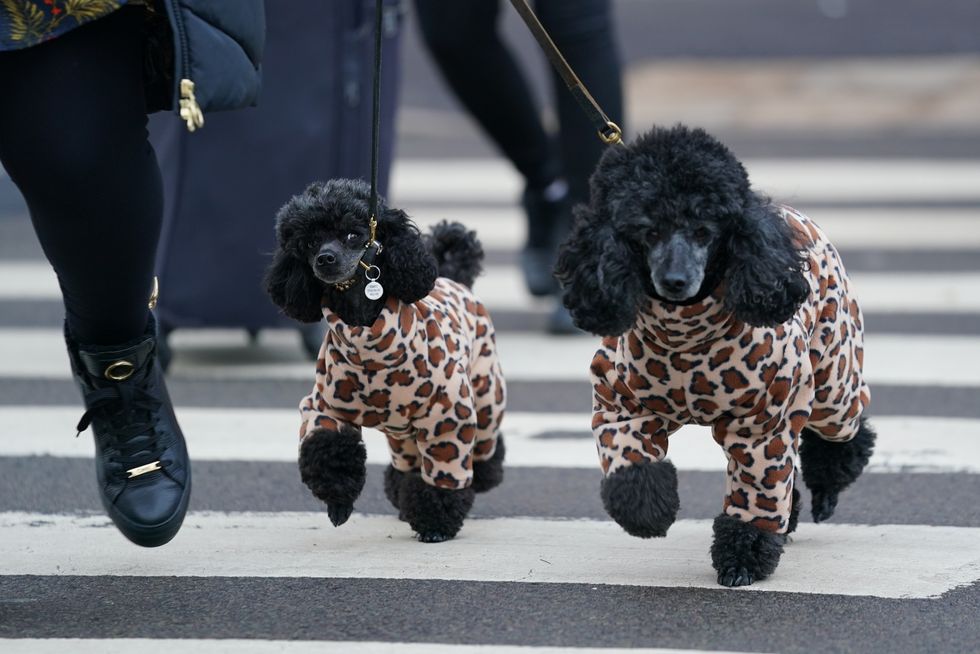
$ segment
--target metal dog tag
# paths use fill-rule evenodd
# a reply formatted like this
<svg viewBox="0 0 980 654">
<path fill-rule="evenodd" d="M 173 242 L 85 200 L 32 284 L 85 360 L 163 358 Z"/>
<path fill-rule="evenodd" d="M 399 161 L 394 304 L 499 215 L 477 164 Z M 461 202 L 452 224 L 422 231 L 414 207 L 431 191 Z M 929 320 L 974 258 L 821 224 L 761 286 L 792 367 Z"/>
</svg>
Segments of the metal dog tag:
<svg viewBox="0 0 980 654">
<path fill-rule="evenodd" d="M 376 300 L 382 297 L 384 290 L 381 284 L 375 281 L 370 281 L 365 287 L 364 292 L 366 297 L 371 300 Z"/>
<path fill-rule="evenodd" d="M 364 292 L 366 297 L 371 300 L 376 300 L 382 297 L 384 290 L 381 284 L 377 281 L 381 275 L 381 271 L 377 266 L 372 264 L 366 268 L 365 277 L 368 282 L 365 287 Z"/>
</svg>

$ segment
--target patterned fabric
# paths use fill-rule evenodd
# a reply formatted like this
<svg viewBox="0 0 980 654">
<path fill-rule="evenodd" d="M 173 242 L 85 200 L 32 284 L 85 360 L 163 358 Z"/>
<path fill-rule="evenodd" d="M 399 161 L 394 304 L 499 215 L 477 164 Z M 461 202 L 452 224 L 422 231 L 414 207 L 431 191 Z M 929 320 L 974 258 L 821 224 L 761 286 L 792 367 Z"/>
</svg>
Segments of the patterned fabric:
<svg viewBox="0 0 980 654">
<path fill-rule="evenodd" d="M 52 39 L 88 22 L 102 17 L 118 9 L 131 0 L 0 0 L 0 51 L 23 49 Z"/>
<path fill-rule="evenodd" d="M 421 470 L 422 478 L 431 485 L 452 489 L 468 487 L 473 481 L 472 463 L 493 457 L 504 411 L 505 387 L 496 351 L 494 329 L 486 309 L 467 287 L 445 278 L 438 278 L 432 293 L 416 303 L 406 304 L 389 297 L 378 319 L 369 327 L 350 327 L 327 308 L 323 309 L 329 328 L 317 360 L 315 387 L 300 405 L 302 419 L 301 440 L 317 429 L 337 431 L 340 425 L 374 427 L 386 433 L 393 466 L 400 471 Z"/>
<path fill-rule="evenodd" d="M 618 338 L 605 338 L 591 365 L 594 394 L 593 430 L 604 474 L 638 463 L 663 460 L 667 453 L 669 436 L 685 424 L 711 425 L 714 438 L 728 456 L 728 476 L 724 512 L 769 532 L 787 532 L 800 432 L 805 426 L 829 441 L 848 441 L 856 435 L 860 416 L 871 397 L 863 376 L 863 326 L 860 308 L 849 289 L 848 278 L 835 248 L 813 221 L 786 206 L 781 212 L 795 230 L 799 244 L 809 250 L 809 298 L 791 320 L 774 328 L 756 328 L 737 321 L 722 305 L 723 290 L 695 305 L 681 306 L 652 301 L 631 331 Z"/>
</svg>

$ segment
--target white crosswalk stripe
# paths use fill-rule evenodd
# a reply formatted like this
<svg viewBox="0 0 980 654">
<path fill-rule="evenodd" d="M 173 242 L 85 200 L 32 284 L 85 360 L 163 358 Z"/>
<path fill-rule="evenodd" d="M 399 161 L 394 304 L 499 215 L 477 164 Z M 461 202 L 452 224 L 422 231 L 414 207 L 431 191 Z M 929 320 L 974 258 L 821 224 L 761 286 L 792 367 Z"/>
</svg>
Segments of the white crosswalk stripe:
<svg viewBox="0 0 980 654">
<path fill-rule="evenodd" d="M 224 379 L 279 379 L 312 380 L 314 370 L 302 351 L 297 333 L 292 330 L 265 330 L 260 336 L 258 347 L 250 344 L 242 330 L 186 330 L 176 331 L 171 342 L 176 353 L 171 374 L 179 378 Z M 932 385 L 937 386 L 980 386 L 980 336 L 955 336 L 873 335 L 866 338 L 866 377 L 871 383 Z M 538 333 L 502 332 L 496 335 L 504 371 L 512 381 L 570 380 L 589 381 L 588 365 L 597 348 L 597 338 L 587 335 L 557 338 Z M 67 379 L 70 373 L 60 329 L 0 329 L 0 377 Z M 541 366 L 539 361 L 548 361 L 548 367 Z"/>
<path fill-rule="evenodd" d="M 408 527 L 393 516 L 355 516 L 340 530 L 329 526 L 322 514 L 189 514 L 182 535 L 165 548 L 147 551 L 133 548 L 111 529 L 95 529 L 108 524 L 108 518 L 11 513 L 0 513 L 0 527 L 5 535 L 3 574 L 148 576 L 325 577 L 458 580 L 537 583 L 618 584 L 646 586 L 716 588 L 716 577 L 703 559 L 711 541 L 711 522 L 678 520 L 667 538 L 649 544 L 626 535 L 616 524 L 606 521 L 561 521 L 505 518 L 468 520 L 458 537 L 436 547 L 419 547 Z M 745 587 L 756 592 L 796 592 L 900 598 L 936 597 L 959 585 L 980 580 L 976 547 L 980 528 L 802 524 L 781 562 L 780 573 L 763 585 Z M 75 540 L 70 557 L 58 556 L 67 537 L 83 528 L 90 537 Z M 900 573 L 911 567 L 920 571 L 915 579 L 909 580 Z M 493 552 L 492 566 L 487 564 L 487 552 Z M 934 555 L 942 547 L 943 558 Z"/>
<path fill-rule="evenodd" d="M 884 416 L 874 419 L 874 426 L 881 434 L 867 471 L 871 473 L 980 473 L 980 420 L 902 416 Z M 298 411 L 281 409 L 222 409 L 178 407 L 177 411 L 193 460 L 228 461 L 296 461 Z M 591 414 L 508 412 L 504 422 L 508 466 L 595 469 L 598 460 L 590 429 Z M 94 450 L 90 438 L 71 438 L 71 427 L 80 415 L 80 408 L 61 406 L 0 406 L 0 424 L 18 437 L 0 440 L 0 456 L 52 456 L 88 458 Z M 687 425 L 671 437 L 669 457 L 680 470 L 726 470 L 726 459 L 706 426 Z M 386 442 L 381 433 L 369 428 L 363 430 L 369 463 L 386 464 L 390 462 Z M 64 429 L 54 430 L 51 425 L 65 425 Z M 43 414 L 45 421 L 36 419 Z"/>
</svg>

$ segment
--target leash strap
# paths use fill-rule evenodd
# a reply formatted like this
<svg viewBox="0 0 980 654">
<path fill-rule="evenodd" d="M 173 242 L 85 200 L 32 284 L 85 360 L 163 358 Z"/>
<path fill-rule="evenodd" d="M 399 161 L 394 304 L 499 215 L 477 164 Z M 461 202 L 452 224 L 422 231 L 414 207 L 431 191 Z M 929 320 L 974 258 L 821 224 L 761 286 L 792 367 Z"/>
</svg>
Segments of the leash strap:
<svg viewBox="0 0 980 654">
<path fill-rule="evenodd" d="M 607 144 L 622 144 L 622 130 L 605 113 L 575 73 L 557 47 L 526 0 L 510 0 L 512 4 L 527 26 L 546 56 L 589 119 L 595 127 L 601 140 Z"/>
<path fill-rule="evenodd" d="M 372 142 L 370 192 L 370 243 L 375 242 L 377 221 L 378 197 L 378 176 L 380 152 L 380 126 L 382 43 L 382 24 L 384 4 L 384 0 L 375 0 L 374 45 L 373 96 L 372 123 Z"/>
</svg>

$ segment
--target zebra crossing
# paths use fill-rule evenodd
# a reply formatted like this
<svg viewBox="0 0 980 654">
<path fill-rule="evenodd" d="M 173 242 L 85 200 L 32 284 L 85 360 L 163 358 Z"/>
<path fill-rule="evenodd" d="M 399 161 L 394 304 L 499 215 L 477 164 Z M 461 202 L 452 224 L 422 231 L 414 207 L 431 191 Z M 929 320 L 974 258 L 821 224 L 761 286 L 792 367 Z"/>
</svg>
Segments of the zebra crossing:
<svg viewBox="0 0 980 654">
<path fill-rule="evenodd" d="M 384 497 L 380 476 L 388 457 L 381 435 L 367 429 L 368 483 L 349 523 L 335 530 L 295 470 L 297 403 L 312 383 L 313 372 L 292 330 L 267 330 L 254 341 L 234 330 L 177 330 L 170 339 L 175 353 L 169 381 L 194 465 L 192 506 L 180 535 L 165 547 L 148 551 L 128 544 L 103 515 L 92 479 L 90 436 L 72 437 L 81 410 L 63 351 L 57 285 L 32 239 L 9 181 L 0 178 L 0 522 L 0 649 L 6 652 L 170 651 L 181 646 L 204 652 L 406 651 L 485 653 L 618 652 L 975 651 L 980 631 L 980 422 L 980 160 L 748 160 L 754 184 L 811 215 L 839 246 L 864 308 L 868 327 L 866 367 L 879 443 L 867 473 L 844 495 L 832 523 L 813 525 L 807 511 L 774 576 L 747 588 L 717 587 L 710 564 L 711 519 L 720 511 L 725 458 L 703 427 L 687 426 L 672 438 L 670 457 L 679 469 L 681 513 L 666 539 L 632 539 L 606 517 L 598 496 L 599 472 L 590 432 L 588 365 L 596 340 L 590 336 L 550 337 L 539 329 L 552 305 L 525 294 L 515 259 L 524 235 L 519 212 L 501 199 L 516 197 L 520 181 L 503 164 L 487 161 L 398 161 L 390 195 L 423 226 L 448 217 L 476 228 L 488 252 L 488 269 L 475 288 L 494 314 L 510 398 L 505 427 L 508 451 L 506 482 L 478 500 L 458 538 L 435 546 L 416 543 Z"/>
</svg>

